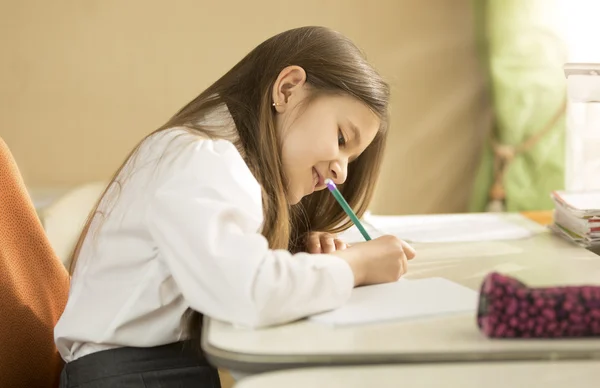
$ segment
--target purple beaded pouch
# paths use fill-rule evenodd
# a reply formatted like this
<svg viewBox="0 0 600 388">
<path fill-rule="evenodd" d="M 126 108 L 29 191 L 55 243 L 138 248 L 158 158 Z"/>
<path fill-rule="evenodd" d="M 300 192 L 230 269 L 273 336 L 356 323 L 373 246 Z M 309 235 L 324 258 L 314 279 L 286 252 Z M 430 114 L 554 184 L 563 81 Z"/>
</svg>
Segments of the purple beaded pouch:
<svg viewBox="0 0 600 388">
<path fill-rule="evenodd" d="M 493 338 L 555 338 L 600 336 L 600 286 L 578 286 L 539 288 L 532 288 L 514 278 L 494 272 L 487 275 L 483 282 L 480 290 L 477 322 L 480 329 L 486 336 Z"/>
</svg>

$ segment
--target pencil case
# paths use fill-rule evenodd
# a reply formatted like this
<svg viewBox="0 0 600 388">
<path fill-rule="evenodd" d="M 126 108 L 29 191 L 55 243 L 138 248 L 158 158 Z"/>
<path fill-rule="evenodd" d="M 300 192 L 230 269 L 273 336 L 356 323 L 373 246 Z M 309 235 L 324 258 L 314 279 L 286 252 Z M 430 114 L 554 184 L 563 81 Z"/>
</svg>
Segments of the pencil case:
<svg viewBox="0 0 600 388">
<path fill-rule="evenodd" d="M 551 338 L 588 337 L 600 335 L 600 286 L 574 286 L 539 288 L 533 288 L 512 277 L 493 272 L 486 276 L 480 288 L 477 321 L 478 326 L 482 333 L 491 338 Z"/>
</svg>

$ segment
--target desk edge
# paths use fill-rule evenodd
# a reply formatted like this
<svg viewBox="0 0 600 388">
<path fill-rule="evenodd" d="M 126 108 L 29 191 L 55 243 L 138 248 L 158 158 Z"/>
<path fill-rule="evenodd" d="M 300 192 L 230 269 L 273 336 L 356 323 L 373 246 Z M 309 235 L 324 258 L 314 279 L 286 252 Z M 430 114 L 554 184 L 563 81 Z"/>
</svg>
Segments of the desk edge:
<svg viewBox="0 0 600 388">
<path fill-rule="evenodd" d="M 292 355 L 239 353 L 230 351 L 211 345 L 208 340 L 208 334 L 212 322 L 210 318 L 205 316 L 201 340 L 201 346 L 209 362 L 217 367 L 243 373 L 261 373 L 278 370 L 325 366 L 379 365 L 392 364 L 437 363 L 512 361 L 545 361 L 600 360 L 600 349 L 562 350 L 543 349 L 532 351 L 528 350 L 518 351 L 478 352 L 448 352 L 443 354 L 415 353 L 400 354 L 394 353 L 330 354 L 304 354 Z"/>
</svg>

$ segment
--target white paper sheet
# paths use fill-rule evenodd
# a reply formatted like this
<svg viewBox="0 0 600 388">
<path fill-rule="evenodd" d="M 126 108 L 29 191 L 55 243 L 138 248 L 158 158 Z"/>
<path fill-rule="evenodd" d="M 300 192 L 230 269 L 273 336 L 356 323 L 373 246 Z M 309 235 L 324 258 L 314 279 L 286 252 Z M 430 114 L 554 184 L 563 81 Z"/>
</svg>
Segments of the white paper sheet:
<svg viewBox="0 0 600 388">
<path fill-rule="evenodd" d="M 421 243 L 495 241 L 521 239 L 532 236 L 534 232 L 530 229 L 507 219 L 502 215 L 487 213 L 476 213 L 474 214 L 453 214 L 406 216 L 370 216 L 364 220 L 368 231 L 374 235 L 370 237 L 375 238 L 384 234 L 391 234 L 409 242 Z M 355 242 L 364 241 L 354 226 L 340 237 L 348 242 Z"/>
<path fill-rule="evenodd" d="M 451 314 L 475 312 L 478 300 L 478 292 L 443 278 L 428 278 L 411 280 L 403 279 L 397 282 L 363 287 L 354 289 L 349 301 L 342 308 L 312 316 L 308 319 L 314 322 L 337 326 L 354 325 L 420 318 Z"/>
</svg>

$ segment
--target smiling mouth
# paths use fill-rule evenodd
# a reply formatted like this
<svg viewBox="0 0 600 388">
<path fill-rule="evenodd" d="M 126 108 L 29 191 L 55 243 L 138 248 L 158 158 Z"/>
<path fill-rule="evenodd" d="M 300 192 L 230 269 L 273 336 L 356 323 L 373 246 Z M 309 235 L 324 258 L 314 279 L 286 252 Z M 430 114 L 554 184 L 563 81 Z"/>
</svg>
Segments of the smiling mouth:
<svg viewBox="0 0 600 388">
<path fill-rule="evenodd" d="M 323 185 L 324 181 L 323 179 L 316 169 L 316 168 L 313 167 L 312 171 L 313 177 L 313 185 L 312 190 L 313 192 L 317 190 L 317 188 Z"/>
</svg>

